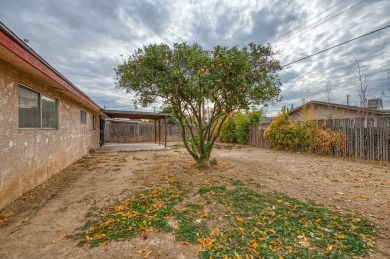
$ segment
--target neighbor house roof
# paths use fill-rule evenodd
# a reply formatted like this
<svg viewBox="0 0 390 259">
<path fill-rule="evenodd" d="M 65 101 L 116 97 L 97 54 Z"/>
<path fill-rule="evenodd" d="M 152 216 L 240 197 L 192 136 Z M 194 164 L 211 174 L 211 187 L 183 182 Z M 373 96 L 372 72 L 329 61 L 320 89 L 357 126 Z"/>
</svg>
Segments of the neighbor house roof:
<svg viewBox="0 0 390 259">
<path fill-rule="evenodd" d="M 331 103 L 318 101 L 310 101 L 296 108 L 289 111 L 288 112 L 289 115 L 296 112 L 300 110 L 305 106 L 307 107 L 314 106 L 320 106 L 341 109 L 349 110 L 359 112 L 363 112 L 367 113 L 367 112 L 371 114 L 380 116 L 384 115 L 388 115 L 390 114 L 383 110 L 376 110 L 359 107 L 340 104 Z"/>
<path fill-rule="evenodd" d="M 26 67 L 26 63 L 30 67 L 57 83 L 56 85 L 49 85 L 52 87 L 63 92 L 67 95 L 96 111 L 100 111 L 101 107 L 94 102 L 84 93 L 74 85 L 40 56 L 22 40 L 9 29 L 4 24 L 0 22 L 0 56 L 4 59 L 11 63 L 22 67 Z M 21 59 L 24 62 L 20 62 Z"/>
</svg>

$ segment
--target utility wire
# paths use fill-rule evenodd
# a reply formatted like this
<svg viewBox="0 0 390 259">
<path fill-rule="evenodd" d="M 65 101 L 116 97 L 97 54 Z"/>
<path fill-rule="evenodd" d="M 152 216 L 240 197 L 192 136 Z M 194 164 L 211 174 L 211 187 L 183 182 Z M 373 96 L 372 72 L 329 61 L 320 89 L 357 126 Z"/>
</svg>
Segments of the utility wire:
<svg viewBox="0 0 390 259">
<path fill-rule="evenodd" d="M 291 8 L 295 5 L 299 3 L 299 1 L 296 1 L 296 2 L 286 7 L 283 12 L 274 17 L 270 22 L 271 23 L 281 16 L 285 13 Z M 249 39 L 259 32 L 264 30 L 264 28 L 270 27 L 268 26 L 265 27 L 259 27 L 259 29 L 255 30 L 250 36 L 245 39 L 242 43 L 243 44 Z"/>
<path fill-rule="evenodd" d="M 390 27 L 390 25 L 388 25 L 381 28 L 371 32 L 365 34 L 347 41 L 344 42 L 331 47 L 324 50 L 318 52 L 305 57 L 294 61 L 282 66 L 283 67 L 289 66 L 290 65 L 296 63 L 314 56 L 322 53 L 340 46 L 344 45 L 348 43 L 364 37 L 380 31 L 386 29 Z"/>
<path fill-rule="evenodd" d="M 316 28 L 326 22 L 333 19 L 351 9 L 361 4 L 368 0 L 364 0 L 352 6 L 351 6 L 343 11 L 316 25 L 312 27 L 309 27 L 315 24 L 316 23 L 314 23 L 308 27 L 307 27 L 302 30 L 301 29 L 298 33 L 300 34 L 294 34 L 296 35 L 286 40 L 282 40 L 278 45 L 283 45 L 295 38 L 307 32 Z M 341 10 L 343 8 L 341 8 L 332 13 L 317 21 L 318 22 L 324 19 Z M 357 0 L 356 0 L 351 3 L 353 3 L 357 2 Z M 302 33 L 299 33 L 300 32 Z"/>
<path fill-rule="evenodd" d="M 324 11 L 317 15 L 311 18 L 303 23 L 302 23 L 298 26 L 288 31 L 282 35 L 270 42 L 271 44 L 276 41 L 277 41 L 285 36 L 289 34 L 293 31 L 299 28 L 305 24 L 306 24 L 310 21 L 325 13 L 338 5 L 347 0 L 341 0 L 341 1 L 330 7 Z"/>
</svg>

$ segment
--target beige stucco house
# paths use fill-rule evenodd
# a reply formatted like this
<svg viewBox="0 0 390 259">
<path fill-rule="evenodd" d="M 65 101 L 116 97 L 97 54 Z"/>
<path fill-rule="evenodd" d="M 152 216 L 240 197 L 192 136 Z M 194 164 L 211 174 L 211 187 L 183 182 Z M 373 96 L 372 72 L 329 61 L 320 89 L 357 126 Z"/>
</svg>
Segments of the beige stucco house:
<svg viewBox="0 0 390 259">
<path fill-rule="evenodd" d="M 382 110 L 375 110 L 369 109 L 353 106 L 331 103 L 316 101 L 311 101 L 303 105 L 289 111 L 288 114 L 290 117 L 291 121 L 319 120 L 328 119 L 337 119 L 356 118 L 375 117 L 388 116 L 389 114 Z M 306 112 L 302 112 L 305 108 Z"/>
<path fill-rule="evenodd" d="M 27 191 L 43 182 L 87 153 L 89 148 L 97 148 L 99 144 L 99 122 L 101 108 L 44 60 L 6 27 L 0 23 L 0 174 L 0 209 Z"/>
</svg>

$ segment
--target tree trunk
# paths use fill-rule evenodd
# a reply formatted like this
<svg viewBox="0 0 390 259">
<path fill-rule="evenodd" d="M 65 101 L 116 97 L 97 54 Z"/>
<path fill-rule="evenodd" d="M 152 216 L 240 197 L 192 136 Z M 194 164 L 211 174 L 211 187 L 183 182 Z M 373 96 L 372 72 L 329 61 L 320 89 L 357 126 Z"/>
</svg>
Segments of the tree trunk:
<svg viewBox="0 0 390 259">
<path fill-rule="evenodd" d="M 210 164 L 209 159 L 210 161 L 210 156 L 203 158 L 199 158 L 197 161 L 197 166 L 200 168 L 205 168 L 209 166 Z"/>
</svg>

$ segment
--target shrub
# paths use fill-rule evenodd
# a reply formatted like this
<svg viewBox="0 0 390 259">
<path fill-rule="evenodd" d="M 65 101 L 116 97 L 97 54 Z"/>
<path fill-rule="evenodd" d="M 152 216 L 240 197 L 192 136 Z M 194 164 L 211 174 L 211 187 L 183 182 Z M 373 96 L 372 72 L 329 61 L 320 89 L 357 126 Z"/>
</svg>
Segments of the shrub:
<svg viewBox="0 0 390 259">
<path fill-rule="evenodd" d="M 225 123 L 222 128 L 220 135 L 220 139 L 222 142 L 231 143 L 237 143 L 236 135 L 235 130 L 235 124 L 234 119 L 232 115 L 230 115 Z"/>
<path fill-rule="evenodd" d="M 220 135 L 220 139 L 222 142 L 233 143 L 248 144 L 248 138 L 250 126 L 252 124 L 260 122 L 262 118 L 262 111 L 254 111 L 250 113 L 244 113 L 239 111 L 229 116 L 229 117 L 224 124 L 221 131 Z"/>
<path fill-rule="evenodd" d="M 248 140 L 249 126 L 249 119 L 248 115 L 241 112 L 237 112 L 234 119 L 235 127 L 235 134 L 237 142 L 241 144 L 247 144 Z"/>
<path fill-rule="evenodd" d="M 266 130 L 265 129 L 264 136 L 265 138 L 271 146 L 277 149 L 282 149 L 289 150 L 294 145 L 293 140 L 294 139 L 293 134 L 295 130 L 293 129 L 294 127 L 290 120 L 288 114 L 284 112 L 274 120 Z"/>
<path fill-rule="evenodd" d="M 288 114 L 284 112 L 274 120 L 264 132 L 264 136 L 270 145 L 272 147 L 276 149 L 289 150 L 305 152 L 317 152 L 323 154 L 327 154 L 331 152 L 339 153 L 344 151 L 345 137 L 343 133 L 338 132 L 334 132 L 329 129 L 323 129 L 318 125 L 317 121 L 307 121 L 294 123 L 290 121 Z"/>
</svg>

